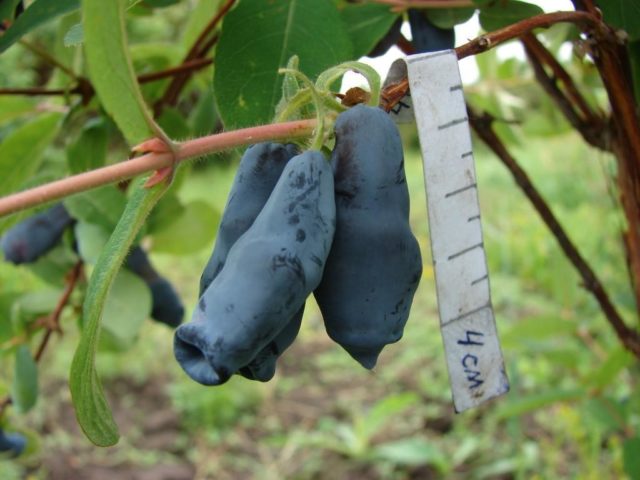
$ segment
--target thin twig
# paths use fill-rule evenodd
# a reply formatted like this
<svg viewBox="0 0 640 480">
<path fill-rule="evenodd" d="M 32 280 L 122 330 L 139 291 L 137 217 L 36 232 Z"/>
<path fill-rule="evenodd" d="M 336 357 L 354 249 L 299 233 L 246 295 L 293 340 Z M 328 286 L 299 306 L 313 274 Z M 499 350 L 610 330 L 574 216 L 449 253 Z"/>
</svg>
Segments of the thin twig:
<svg viewBox="0 0 640 480">
<path fill-rule="evenodd" d="M 79 78 L 74 71 L 62 63 L 38 45 L 27 42 L 24 38 L 19 40 L 20 44 L 38 56 L 51 65 L 61 70 L 73 79 L 77 80 Z"/>
<path fill-rule="evenodd" d="M 74 87 L 66 89 L 62 88 L 54 89 L 48 89 L 44 87 L 14 88 L 0 88 L 0 95 L 48 96 L 71 95 L 78 94 L 90 98 L 94 93 L 93 88 L 87 79 L 81 77 L 77 79 L 80 83 Z M 177 75 L 185 72 L 198 70 L 206 67 L 212 64 L 212 59 L 203 58 L 201 59 L 196 59 L 180 65 L 162 70 L 139 75 L 137 79 L 140 84 L 148 83 Z"/>
<path fill-rule="evenodd" d="M 208 43 L 207 40 L 217 27 L 224 16 L 233 6 L 236 0 L 227 0 L 219 9 L 212 19 L 205 27 L 191 47 L 184 58 L 182 63 L 186 63 L 198 58 L 204 57 L 212 46 L 217 42 L 218 35 L 215 35 Z M 155 117 L 158 117 L 162 112 L 164 105 L 173 105 L 176 103 L 181 91 L 186 84 L 190 76 L 187 72 L 181 75 L 175 76 L 161 98 L 155 102 L 153 109 Z"/>
<path fill-rule="evenodd" d="M 557 79 L 563 86 L 566 92 L 567 98 L 576 105 L 582 114 L 584 119 L 589 119 L 596 116 L 589 104 L 578 88 L 570 75 L 551 53 L 537 38 L 533 33 L 529 32 L 520 38 L 525 47 L 530 50 L 533 55 L 540 63 L 549 67 L 553 73 L 554 79 Z"/>
<path fill-rule="evenodd" d="M 67 305 L 71 295 L 82 276 L 83 268 L 83 261 L 78 261 L 72 268 L 67 275 L 66 280 L 65 287 L 58 301 L 54 310 L 49 317 L 45 333 L 33 357 L 36 363 L 40 362 L 51 337 L 54 332 L 60 332 L 60 319 L 63 309 Z M 13 403 L 12 397 L 8 395 L 0 401 L 0 420 L 2 417 L 7 407 Z"/>
<path fill-rule="evenodd" d="M 558 23 L 574 23 L 584 28 L 599 29 L 607 28 L 593 15 L 583 12 L 566 11 L 543 14 L 532 17 L 479 37 L 455 49 L 458 59 L 461 59 L 487 51 L 505 42 L 519 37 L 537 28 L 547 28 Z M 408 80 L 406 78 L 392 85 L 382 93 L 382 106 L 388 111 L 396 105 L 409 90 Z"/>
<path fill-rule="evenodd" d="M 52 333 L 56 331 L 60 332 L 60 318 L 63 310 L 82 275 L 83 269 L 83 261 L 78 261 L 72 268 L 67 277 L 65 288 L 54 310 L 48 320 L 48 325 L 44 336 L 34 356 L 35 362 L 39 362 L 47 346 Z"/>
<path fill-rule="evenodd" d="M 0 198 L 0 217 L 97 187 L 125 180 L 147 172 L 151 172 L 174 164 L 174 155 L 170 153 L 151 153 L 111 165 L 72 176 Z M 201 137 L 178 144 L 176 158 L 178 162 L 231 148 L 267 140 L 282 140 L 305 137 L 311 134 L 316 124 L 316 120 L 300 120 L 248 128 Z"/>
<path fill-rule="evenodd" d="M 509 152 L 492 127 L 493 118 L 489 114 L 479 115 L 468 107 L 468 115 L 470 123 L 474 130 L 485 143 L 500 159 L 509 170 L 518 184 L 555 237 L 564 253 L 577 270 L 582 280 L 584 287 L 593 294 L 607 320 L 614 330 L 624 347 L 640 359 L 640 334 L 627 326 L 608 296 L 601 282 L 593 270 L 576 248 L 546 202 L 531 181 L 526 173 Z"/>
<path fill-rule="evenodd" d="M 573 128 L 578 131 L 586 142 L 602 150 L 610 151 L 610 134 L 607 120 L 604 115 L 594 113 L 578 89 L 568 73 L 545 47 L 537 39 L 531 32 L 520 37 L 536 78 L 542 87 L 557 105 Z M 547 73 L 544 67 L 546 65 L 551 69 L 553 76 Z M 559 87 L 564 86 L 564 90 Z"/>
</svg>

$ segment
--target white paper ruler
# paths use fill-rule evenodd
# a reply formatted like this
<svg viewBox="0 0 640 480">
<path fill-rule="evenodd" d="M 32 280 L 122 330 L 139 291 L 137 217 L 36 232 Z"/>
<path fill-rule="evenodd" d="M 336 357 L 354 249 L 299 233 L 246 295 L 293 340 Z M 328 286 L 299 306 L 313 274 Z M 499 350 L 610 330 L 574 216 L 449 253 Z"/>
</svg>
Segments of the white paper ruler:
<svg viewBox="0 0 640 480">
<path fill-rule="evenodd" d="M 454 50 L 448 50 L 410 56 L 406 59 L 410 88 L 411 102 L 405 102 L 406 108 L 414 113 L 422 151 L 431 243 L 441 327 L 455 410 L 461 412 L 478 405 L 509 390 L 491 302 L 488 271 L 483 241 L 471 138 L 457 57 Z"/>
</svg>

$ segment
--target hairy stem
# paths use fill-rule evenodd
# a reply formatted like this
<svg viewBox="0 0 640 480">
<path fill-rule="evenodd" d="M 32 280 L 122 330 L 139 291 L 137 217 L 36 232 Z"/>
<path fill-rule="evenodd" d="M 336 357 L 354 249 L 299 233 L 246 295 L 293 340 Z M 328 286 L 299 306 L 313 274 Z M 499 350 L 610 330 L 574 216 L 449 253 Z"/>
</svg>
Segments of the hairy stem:
<svg viewBox="0 0 640 480">
<path fill-rule="evenodd" d="M 139 157 L 72 176 L 0 198 L 0 217 L 97 187 L 131 178 L 144 173 L 172 166 L 174 157 L 171 153 L 150 153 Z M 311 134 L 316 124 L 316 120 L 300 120 L 290 122 L 280 123 L 248 128 L 206 136 L 177 144 L 176 161 L 178 162 L 231 148 L 268 140 L 280 140 L 305 137 Z"/>
</svg>

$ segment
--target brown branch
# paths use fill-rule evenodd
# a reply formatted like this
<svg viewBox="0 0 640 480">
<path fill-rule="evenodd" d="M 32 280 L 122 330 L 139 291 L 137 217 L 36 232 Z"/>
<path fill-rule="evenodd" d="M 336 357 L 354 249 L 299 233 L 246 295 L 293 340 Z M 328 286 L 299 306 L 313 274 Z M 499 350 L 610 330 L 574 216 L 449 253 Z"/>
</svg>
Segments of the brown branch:
<svg viewBox="0 0 640 480">
<path fill-rule="evenodd" d="M 163 70 L 140 75 L 136 78 L 140 84 L 147 83 L 174 76 L 187 72 L 192 72 L 208 66 L 213 63 L 213 59 L 199 58 L 181 64 L 177 66 Z"/>
<path fill-rule="evenodd" d="M 63 309 L 67 305 L 71 295 L 82 275 L 83 269 L 83 261 L 78 261 L 72 268 L 67 275 L 64 289 L 58 301 L 54 310 L 49 316 L 46 323 L 46 331 L 33 357 L 36 363 L 40 362 L 51 337 L 54 332 L 60 332 L 60 319 Z M 2 417 L 7 407 L 13 403 L 12 396 L 8 395 L 0 401 L 0 420 Z"/>
<path fill-rule="evenodd" d="M 558 80 L 564 88 L 568 99 L 578 107 L 584 119 L 589 119 L 596 116 L 591 107 L 581 93 L 570 75 L 551 53 L 537 38 L 533 33 L 530 32 L 522 36 L 521 40 L 525 47 L 540 64 L 549 66 L 553 74 L 554 80 Z"/>
<path fill-rule="evenodd" d="M 203 57 L 207 54 L 210 48 L 217 42 L 218 36 L 214 34 L 213 38 L 209 39 L 210 36 L 215 30 L 224 16 L 233 6 L 236 0 L 227 0 L 219 9 L 211 20 L 205 27 L 193 44 L 184 58 L 182 63 L 186 63 L 195 59 Z M 164 105 L 173 105 L 176 103 L 180 93 L 190 78 L 190 74 L 186 73 L 175 76 L 163 95 L 153 106 L 154 116 L 158 117 L 162 112 Z"/>
<path fill-rule="evenodd" d="M 572 242 L 551 210 L 526 173 L 509 152 L 496 134 L 492 127 L 493 118 L 487 114 L 480 116 L 468 107 L 469 122 L 478 135 L 494 152 L 509 170 L 518 184 L 555 237 L 564 253 L 577 270 L 582 279 L 584 287 L 593 294 L 607 320 L 612 327 L 624 347 L 640 359 L 640 334 L 627 326 L 608 296 L 600 280 Z"/>
<path fill-rule="evenodd" d="M 481 36 L 455 49 L 458 59 L 461 59 L 487 51 L 505 42 L 519 37 L 537 28 L 547 28 L 558 23 L 574 23 L 585 29 L 602 29 L 606 27 L 594 16 L 584 12 L 566 11 L 568 12 L 557 12 L 538 15 Z M 409 90 L 408 79 L 404 79 L 399 82 L 390 86 L 382 92 L 382 106 L 388 111 L 396 105 Z"/>
<path fill-rule="evenodd" d="M 65 288 L 54 310 L 47 320 L 47 326 L 45 334 L 34 356 L 35 362 L 39 362 L 47 346 L 52 333 L 57 331 L 61 333 L 60 324 L 60 318 L 63 310 L 82 275 L 83 269 L 83 261 L 78 261 L 72 268 L 67 276 Z"/>
<path fill-rule="evenodd" d="M 19 39 L 19 43 L 33 53 L 41 58 L 46 62 L 55 67 L 61 70 L 66 74 L 73 79 L 78 79 L 78 77 L 74 71 L 62 63 L 38 45 L 30 43 L 23 39 Z"/>
<path fill-rule="evenodd" d="M 556 104 L 573 128 L 579 132 L 585 141 L 595 147 L 610 152 L 610 134 L 607 120 L 604 115 L 594 113 L 580 92 L 568 73 L 545 47 L 537 39 L 531 32 L 521 36 L 521 41 L 538 82 Z M 545 69 L 545 65 L 549 67 L 552 73 L 550 75 Z"/>
<path fill-rule="evenodd" d="M 83 95 L 83 101 L 87 102 L 94 95 L 94 89 L 88 80 L 83 77 L 78 77 L 79 84 L 74 87 L 66 89 L 61 88 L 55 89 L 49 89 L 42 87 L 16 88 L 0 88 L 0 95 L 48 96 L 73 95 Z M 203 58 L 190 61 L 177 66 L 154 72 L 139 75 L 137 78 L 138 82 L 142 84 L 151 82 L 174 76 L 182 73 L 199 70 L 212 64 L 212 59 Z"/>
</svg>

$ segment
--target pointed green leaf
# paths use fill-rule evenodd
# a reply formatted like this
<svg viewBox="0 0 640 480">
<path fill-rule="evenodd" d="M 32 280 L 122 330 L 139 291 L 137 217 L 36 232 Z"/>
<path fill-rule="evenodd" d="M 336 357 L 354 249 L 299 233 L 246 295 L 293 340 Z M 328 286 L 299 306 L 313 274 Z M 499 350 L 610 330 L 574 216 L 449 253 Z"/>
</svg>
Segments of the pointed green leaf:
<svg viewBox="0 0 640 480">
<path fill-rule="evenodd" d="M 388 5 L 369 3 L 362 4 L 348 4 L 339 12 L 345 25 L 347 33 L 353 45 L 353 58 L 359 58 L 368 54 L 379 41 L 383 38 L 394 22 L 398 17 L 397 13 L 393 13 Z"/>
<path fill-rule="evenodd" d="M 108 137 L 108 128 L 106 122 L 102 119 L 88 121 L 82 129 L 77 139 L 72 144 L 67 147 L 67 164 L 71 173 L 82 173 L 103 166 L 106 160 Z"/>
<path fill-rule="evenodd" d="M 328 0 L 283 0 L 275 2 L 265 2 L 261 0 L 244 0 L 226 15 L 216 50 L 216 64 L 214 72 L 214 91 L 218 108 L 226 128 L 231 129 L 269 122 L 273 118 L 276 105 L 281 95 L 282 75 L 278 74 L 278 68 L 284 67 L 292 55 L 299 55 L 301 72 L 314 79 L 319 73 L 329 67 L 352 57 L 352 46 L 335 4 Z"/>
<path fill-rule="evenodd" d="M 0 37 L 0 54 L 32 30 L 44 23 L 49 21 L 61 15 L 72 11 L 78 9 L 80 0 L 39 0 L 35 2 L 20 15 L 7 31 Z"/>
<path fill-rule="evenodd" d="M 631 480 L 640 479 L 640 455 L 637 453 L 640 452 L 640 435 L 635 437 L 626 439 L 623 445 L 624 469 Z"/>
<path fill-rule="evenodd" d="M 62 115 L 58 113 L 49 113 L 39 117 L 15 130 L 0 143 L 0 195 L 5 195 L 16 190 L 36 172 L 41 163 L 42 155 L 57 133 Z"/>
<path fill-rule="evenodd" d="M 483 29 L 487 31 L 494 31 L 530 17 L 544 13 L 541 7 L 529 3 L 512 0 L 505 2 L 493 2 L 481 7 L 479 19 Z"/>
<path fill-rule="evenodd" d="M 24 413 L 30 410 L 36 403 L 38 395 L 38 370 L 35 362 L 27 345 L 23 344 L 17 348 L 15 358 L 15 371 L 12 390 L 12 399 L 14 404 L 19 412 Z"/>
<path fill-rule="evenodd" d="M 437 27 L 443 29 L 449 29 L 467 21 L 472 17 L 475 12 L 475 8 L 440 8 L 436 9 L 432 9 L 426 10 L 426 15 L 430 22 Z"/>
<path fill-rule="evenodd" d="M 164 181 L 150 189 L 142 188 L 142 182 L 136 182 L 133 186 L 133 194 L 96 264 L 90 279 L 83 307 L 83 331 L 71 365 L 70 378 L 70 389 L 78 423 L 89 440 L 100 446 L 109 446 L 117 443 L 119 436 L 118 428 L 113 418 L 95 367 L 96 350 L 98 345 L 104 306 L 116 276 L 137 234 L 151 210 L 168 187 Z"/>
<path fill-rule="evenodd" d="M 112 350 L 124 350 L 131 347 L 137 339 L 140 329 L 150 314 L 152 307 L 152 302 L 150 289 L 140 277 L 122 268 L 118 273 L 106 301 L 104 309 L 103 330 L 101 334 L 100 346 Z"/>
<path fill-rule="evenodd" d="M 603 13 L 605 21 L 615 27 L 625 30 L 631 40 L 640 40 L 640 0 L 599 0 L 598 5 Z"/>
<path fill-rule="evenodd" d="M 124 19 L 124 11 L 127 0 L 82 0 L 84 43 L 91 81 L 101 102 L 108 113 L 114 120 L 130 144 L 134 145 L 153 135 L 150 127 L 153 121 L 140 92 L 128 51 Z"/>
<path fill-rule="evenodd" d="M 126 201 L 125 195 L 116 187 L 112 185 L 108 185 L 85 193 L 79 194 L 66 198 L 63 202 L 73 218 L 90 223 L 102 226 L 108 231 L 112 231 L 125 207 Z"/>
<path fill-rule="evenodd" d="M 208 204 L 200 200 L 196 200 L 185 205 L 183 209 L 175 219 L 165 228 L 160 229 L 153 234 L 153 243 L 154 251 L 175 254 L 173 255 L 191 254 L 209 246 L 211 241 L 215 236 L 221 215 Z"/>
</svg>

